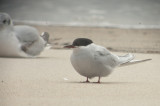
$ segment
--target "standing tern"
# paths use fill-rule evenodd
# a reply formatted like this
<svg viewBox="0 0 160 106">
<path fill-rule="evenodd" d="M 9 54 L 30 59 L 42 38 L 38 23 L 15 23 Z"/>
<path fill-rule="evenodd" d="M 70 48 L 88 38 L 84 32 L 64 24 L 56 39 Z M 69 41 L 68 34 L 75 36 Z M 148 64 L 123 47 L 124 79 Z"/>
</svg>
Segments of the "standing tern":
<svg viewBox="0 0 160 106">
<path fill-rule="evenodd" d="M 37 30 L 33 27 L 25 25 L 16 25 L 14 26 L 12 22 L 11 17 L 6 13 L 0 13 L 0 57 L 34 57 L 38 55 L 43 51 L 46 46 L 47 45 L 49 36 L 47 32 L 42 33 L 41 37 Z"/>
<path fill-rule="evenodd" d="M 134 55 L 130 54 L 130 53 L 126 55 L 122 56 L 118 56 L 114 54 L 113 54 L 104 47 L 94 44 L 92 40 L 85 38 L 78 38 L 73 41 L 72 45 L 65 46 L 65 48 L 73 48 L 73 52 L 70 58 L 71 62 L 72 65 L 77 72 L 81 75 L 86 77 L 88 79 L 84 82 L 89 82 L 88 78 L 98 77 L 98 82 L 96 83 L 100 83 L 100 78 L 103 77 L 107 76 L 112 73 L 114 68 L 121 66 L 124 66 L 139 63 L 146 61 L 148 61 L 152 59 L 138 60 L 132 60 L 134 59 Z"/>
</svg>

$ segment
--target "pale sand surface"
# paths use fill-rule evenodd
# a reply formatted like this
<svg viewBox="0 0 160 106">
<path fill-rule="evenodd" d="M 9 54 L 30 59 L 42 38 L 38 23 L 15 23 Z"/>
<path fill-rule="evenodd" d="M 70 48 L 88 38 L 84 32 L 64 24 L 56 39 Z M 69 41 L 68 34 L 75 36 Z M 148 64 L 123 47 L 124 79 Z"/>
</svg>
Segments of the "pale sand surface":
<svg viewBox="0 0 160 106">
<path fill-rule="evenodd" d="M 151 58 L 154 60 L 143 63 L 126 67 L 117 68 L 110 76 L 101 79 L 102 84 L 88 83 L 80 83 L 80 81 L 86 80 L 85 78 L 76 73 L 70 63 L 69 58 L 72 51 L 70 50 L 57 50 L 54 49 L 45 51 L 37 58 L 24 59 L 22 58 L 0 58 L 0 106 L 159 106 L 160 104 L 160 54 L 147 54 L 133 53 L 136 55 L 136 59 L 142 59 Z M 126 53 L 115 52 L 115 54 L 121 55 Z M 97 77 L 91 80 L 92 82 L 97 81 Z"/>
</svg>

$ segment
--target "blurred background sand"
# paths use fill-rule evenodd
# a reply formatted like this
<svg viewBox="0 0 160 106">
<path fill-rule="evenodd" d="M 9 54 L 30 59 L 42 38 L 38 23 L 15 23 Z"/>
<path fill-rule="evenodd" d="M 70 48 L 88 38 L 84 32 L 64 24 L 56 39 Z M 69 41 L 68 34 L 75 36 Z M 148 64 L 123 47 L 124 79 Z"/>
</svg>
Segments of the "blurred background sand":
<svg viewBox="0 0 160 106">
<path fill-rule="evenodd" d="M 160 0 L 43 0 L 0 0 L 0 11 L 9 13 L 13 19 L 14 24 L 19 25 L 27 24 L 36 27 L 40 33 L 44 31 L 49 32 L 51 45 L 53 46 L 51 50 L 44 51 L 41 55 L 36 58 L 30 58 L 26 59 L 22 58 L 0 58 L 0 106 L 76 106 L 95 106 L 99 105 L 104 106 L 108 105 L 113 106 L 160 106 L 160 76 L 160 64 L 160 17 Z M 144 63 L 116 69 L 110 76 L 103 78 L 101 84 L 90 83 L 86 84 L 80 82 L 85 80 L 85 78 L 76 73 L 70 63 L 69 59 L 72 51 L 63 49 L 63 45 L 71 44 L 73 40 L 78 37 L 85 37 L 90 38 L 97 44 L 104 46 L 113 52 L 118 55 L 123 55 L 129 52 L 133 52 L 137 59 L 143 59 L 152 58 L 152 61 Z M 91 80 L 92 82 L 97 81 L 97 77 Z"/>
</svg>

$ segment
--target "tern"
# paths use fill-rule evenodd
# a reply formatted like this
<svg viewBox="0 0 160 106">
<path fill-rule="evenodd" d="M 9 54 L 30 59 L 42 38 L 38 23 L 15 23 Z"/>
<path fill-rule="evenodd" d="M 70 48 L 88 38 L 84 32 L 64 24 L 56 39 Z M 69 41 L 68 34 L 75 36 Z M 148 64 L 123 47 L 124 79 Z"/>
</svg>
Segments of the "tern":
<svg viewBox="0 0 160 106">
<path fill-rule="evenodd" d="M 49 34 L 46 32 L 45 32 L 40 35 L 36 28 L 30 26 L 24 25 L 13 25 L 11 17 L 6 13 L 0 13 L 0 57 L 34 57 L 38 55 L 44 50 L 48 43 Z"/>
<path fill-rule="evenodd" d="M 66 48 L 73 48 L 73 52 L 70 58 L 71 62 L 72 65 L 77 72 L 81 75 L 87 78 L 88 79 L 84 82 L 89 82 L 89 78 L 98 77 L 98 79 L 97 83 L 100 83 L 100 78 L 103 77 L 107 76 L 113 72 L 114 68 L 122 66 L 124 66 L 139 63 L 151 60 L 152 59 L 136 60 L 132 60 L 134 59 L 134 55 L 130 53 L 123 56 L 118 56 L 112 53 L 104 47 L 94 44 L 93 41 L 87 38 L 78 38 L 73 41 L 72 45 L 68 45 L 63 47 Z"/>
</svg>

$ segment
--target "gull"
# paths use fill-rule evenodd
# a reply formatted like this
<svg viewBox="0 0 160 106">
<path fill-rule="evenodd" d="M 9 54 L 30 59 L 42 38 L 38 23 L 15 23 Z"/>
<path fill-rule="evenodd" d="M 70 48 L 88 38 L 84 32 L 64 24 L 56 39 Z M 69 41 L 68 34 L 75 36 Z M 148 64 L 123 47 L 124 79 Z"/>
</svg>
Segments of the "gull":
<svg viewBox="0 0 160 106">
<path fill-rule="evenodd" d="M 24 25 L 13 25 L 13 23 L 11 17 L 6 13 L 0 13 L 0 57 L 35 57 L 41 53 L 45 48 L 48 44 L 49 34 L 46 32 L 44 32 L 40 35 L 36 28 L 30 26 Z"/>
<path fill-rule="evenodd" d="M 93 41 L 87 38 L 78 38 L 73 41 L 72 45 L 63 46 L 66 48 L 73 48 L 73 52 L 70 58 L 71 62 L 72 65 L 77 72 L 81 75 L 87 78 L 88 79 L 84 82 L 89 82 L 89 78 L 98 77 L 98 79 L 97 83 L 100 83 L 100 78 L 103 77 L 107 76 L 113 72 L 114 68 L 122 66 L 126 66 L 129 65 L 143 62 L 151 60 L 152 59 L 136 60 L 132 60 L 134 59 L 134 55 L 130 53 L 123 56 L 118 56 L 112 53 L 104 47 L 94 44 Z"/>
</svg>

